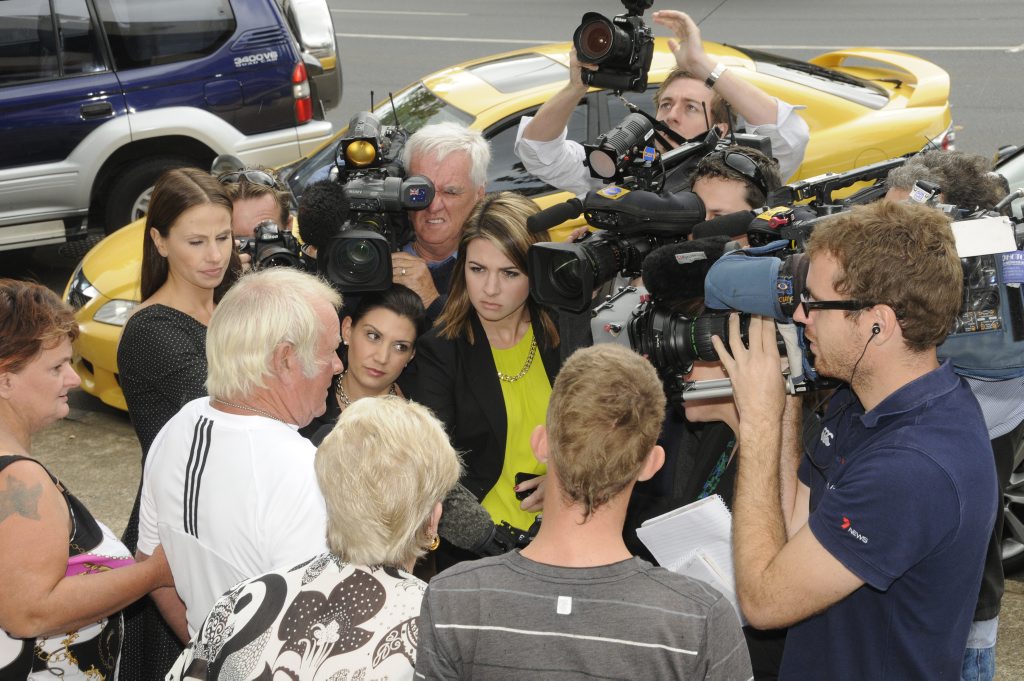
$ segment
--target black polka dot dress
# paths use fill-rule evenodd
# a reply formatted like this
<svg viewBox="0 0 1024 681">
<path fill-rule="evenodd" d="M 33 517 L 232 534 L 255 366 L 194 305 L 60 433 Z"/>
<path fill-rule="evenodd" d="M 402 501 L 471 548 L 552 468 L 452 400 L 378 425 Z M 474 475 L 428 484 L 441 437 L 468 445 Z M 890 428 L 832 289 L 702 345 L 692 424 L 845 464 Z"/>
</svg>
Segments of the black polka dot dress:
<svg viewBox="0 0 1024 681">
<path fill-rule="evenodd" d="M 143 467 L 151 444 L 164 424 L 187 403 L 206 394 L 207 361 L 205 351 L 207 326 L 185 313 L 164 305 L 152 305 L 139 310 L 129 318 L 119 343 L 117 357 L 119 383 L 126 400 L 132 424 L 141 445 Z M 162 680 L 183 648 L 164 621 L 150 599 L 144 598 L 126 611 L 125 641 L 122 650 L 120 679 Z M 134 552 L 137 546 L 141 482 L 122 541 Z"/>
</svg>

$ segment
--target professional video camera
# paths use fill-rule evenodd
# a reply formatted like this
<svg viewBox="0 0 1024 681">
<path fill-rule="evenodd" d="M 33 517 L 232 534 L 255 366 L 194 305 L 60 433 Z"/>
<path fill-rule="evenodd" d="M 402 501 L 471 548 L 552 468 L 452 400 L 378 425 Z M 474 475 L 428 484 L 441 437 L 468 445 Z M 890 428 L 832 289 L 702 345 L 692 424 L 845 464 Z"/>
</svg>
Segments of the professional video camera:
<svg viewBox="0 0 1024 681">
<path fill-rule="evenodd" d="M 647 357 L 664 380 L 670 402 L 677 405 L 689 400 L 713 398 L 730 395 L 731 389 L 728 380 L 689 382 L 683 380 L 695 361 L 715 361 L 719 358 L 710 339 L 717 334 L 728 345 L 730 334 L 728 319 L 733 309 L 747 311 L 747 307 L 779 307 L 778 341 L 780 353 L 788 358 L 790 368 L 785 374 L 789 391 L 794 394 L 819 386 L 813 373 L 807 374 L 797 326 L 790 321 L 807 271 L 801 255 L 783 261 L 773 257 L 754 257 L 750 258 L 775 269 L 774 288 L 763 286 L 758 276 L 752 290 L 763 298 L 756 306 L 748 305 L 749 300 L 729 301 L 731 305 L 722 305 L 705 288 L 703 280 L 716 263 L 728 258 L 725 248 L 727 237 L 712 237 L 665 246 L 654 251 L 644 261 L 643 274 L 647 289 L 630 286 L 624 287 L 595 308 L 592 329 L 595 342 L 618 342 Z M 740 315 L 741 340 L 746 344 L 750 313 Z M 703 295 L 706 306 L 697 304 Z"/>
<path fill-rule="evenodd" d="M 786 379 L 792 394 L 836 384 L 815 374 L 813 357 L 804 347 L 801 328 L 791 322 L 804 285 L 808 262 L 802 250 L 816 223 L 823 217 L 881 197 L 879 189 L 890 169 L 906 160 L 895 159 L 844 173 L 826 175 L 785 187 L 774 196 L 811 200 L 809 205 L 773 209 L 755 218 L 747 235 L 753 247 L 724 254 L 707 267 L 702 293 L 707 311 L 689 315 L 674 309 L 668 300 L 679 279 L 665 274 L 677 263 L 685 262 L 678 252 L 684 245 L 656 250 L 644 262 L 643 275 L 652 295 L 631 300 L 621 295 L 617 321 L 601 320 L 601 308 L 593 326 L 595 339 L 622 342 L 625 334 L 631 347 L 648 356 L 669 382 L 670 395 L 674 401 L 720 397 L 732 393 L 729 380 L 687 383 L 679 379 L 692 361 L 717 359 L 709 337 L 719 335 L 728 342 L 728 316 L 732 310 L 741 312 L 741 329 L 745 329 L 751 313 L 776 320 L 781 348 L 790 361 Z M 914 189 L 911 200 L 931 204 L 951 216 L 964 271 L 964 303 L 954 328 L 938 350 L 939 357 L 951 359 L 957 373 L 982 379 L 996 380 L 1024 375 L 1024 298 L 1015 271 L 1024 270 L 1024 232 L 997 211 L 968 214 L 956 207 L 934 204 L 940 188 L 924 185 Z M 832 192 L 868 178 L 876 183 L 842 201 L 833 201 Z"/>
<path fill-rule="evenodd" d="M 306 262 L 301 253 L 299 242 L 290 231 L 282 230 L 276 221 L 267 218 L 256 225 L 253 237 L 240 239 L 237 249 L 239 254 L 248 254 L 251 259 L 251 266 L 255 269 L 276 266 L 285 266 L 301 269 L 307 269 Z"/>
<path fill-rule="evenodd" d="M 348 134 L 339 141 L 336 154 L 336 181 L 343 184 L 348 205 L 348 216 L 338 231 L 317 254 L 318 269 L 342 292 L 386 290 L 392 283 L 391 255 L 412 238 L 412 232 L 406 211 L 426 209 L 433 200 L 435 189 L 430 180 L 422 176 L 407 176 L 397 157 L 407 138 L 406 131 L 396 126 L 382 126 L 379 118 L 370 112 L 361 112 L 350 121 Z"/>
<path fill-rule="evenodd" d="M 627 12 L 609 19 L 599 13 L 589 12 L 584 14 L 581 24 L 574 32 L 573 43 L 580 61 L 598 65 L 595 71 L 584 69 L 582 73 L 583 83 L 597 87 L 610 89 L 617 92 L 630 91 L 642 92 L 646 89 L 649 69 L 652 61 L 654 44 L 653 32 L 643 21 L 642 14 L 653 5 L 653 0 L 621 0 Z"/>
<path fill-rule="evenodd" d="M 878 190 L 890 170 L 906 161 L 902 157 L 841 173 L 831 173 L 781 187 L 768 198 L 772 203 L 806 201 L 807 205 L 786 205 L 766 210 L 750 220 L 747 234 L 751 248 L 730 252 L 724 236 L 719 242 L 705 239 L 665 246 L 650 253 L 643 262 L 642 274 L 648 290 L 626 287 L 596 308 L 592 328 L 595 342 L 619 342 L 648 357 L 665 380 L 671 402 L 678 404 L 687 400 L 716 398 L 732 394 L 729 380 L 692 382 L 681 380 L 696 360 L 713 361 L 718 359 L 710 338 L 716 334 L 729 343 L 728 318 L 732 311 L 739 311 L 744 344 L 751 314 L 760 314 L 776 320 L 780 353 L 788 358 L 787 389 L 794 394 L 835 384 L 818 377 L 802 344 L 802 332 L 792 321 L 808 269 L 803 247 L 815 224 L 824 217 L 883 196 Z M 832 193 L 863 181 L 875 183 L 844 200 L 836 200 Z M 680 309 L 680 300 L 704 298 L 704 307 L 697 310 Z"/>
<path fill-rule="evenodd" d="M 584 236 L 582 242 L 570 243 L 543 242 L 531 245 L 527 255 L 531 294 L 539 303 L 575 313 L 583 312 L 591 306 L 593 290 L 618 274 L 630 277 L 639 276 L 644 257 L 658 246 L 686 239 L 693 226 L 704 219 L 705 207 L 698 196 L 689 191 L 663 197 L 648 191 L 631 191 L 613 184 L 589 193 L 582 202 L 576 199 L 531 216 L 528 226 L 532 232 L 547 229 L 551 220 L 558 224 L 583 212 L 588 224 L 606 231 Z"/>
</svg>

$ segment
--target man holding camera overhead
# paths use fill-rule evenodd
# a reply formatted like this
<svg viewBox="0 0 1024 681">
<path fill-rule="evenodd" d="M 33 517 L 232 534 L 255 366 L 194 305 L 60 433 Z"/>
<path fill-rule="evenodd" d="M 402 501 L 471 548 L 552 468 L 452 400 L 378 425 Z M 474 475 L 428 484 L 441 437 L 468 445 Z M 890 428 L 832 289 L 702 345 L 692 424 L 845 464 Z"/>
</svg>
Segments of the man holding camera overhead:
<svg viewBox="0 0 1024 681">
<path fill-rule="evenodd" d="M 678 65 L 663 81 L 655 96 L 656 118 L 685 139 L 703 138 L 711 124 L 723 133 L 732 128 L 727 105 L 746 122 L 748 132 L 767 136 L 771 142 L 773 156 L 778 160 L 780 174 L 784 180 L 790 177 L 801 164 L 809 138 L 809 129 L 793 105 L 777 100 L 733 73 L 723 63 L 713 63 L 704 50 L 699 28 L 686 13 L 663 9 L 653 14 L 654 22 L 672 29 L 677 39 L 668 41 Z M 579 63 L 575 48 L 570 54 L 570 82 L 542 106 L 534 117 L 522 117 L 514 150 L 529 172 L 555 187 L 581 195 L 601 185 L 601 180 L 593 179 L 584 163 L 584 149 L 579 143 L 566 139 L 566 126 L 574 110 L 589 88 L 583 81 L 582 69 L 596 70 L 597 66 Z"/>
<path fill-rule="evenodd" d="M 759 317 L 751 318 L 748 349 L 740 338 L 738 315 L 731 318 L 728 350 L 719 337 L 712 340 L 733 384 L 742 441 L 733 510 L 733 547 L 738 599 L 749 624 L 761 628 L 789 626 L 780 679 L 959 679 L 964 648 L 978 596 L 985 552 L 997 509 L 996 477 L 985 424 L 978 404 L 948 359 L 940 364 L 936 354 L 961 306 L 962 272 L 951 229 L 944 215 L 928 207 L 880 202 L 828 218 L 816 227 L 805 249 L 811 263 L 794 321 L 804 325 L 818 372 L 848 383 L 832 396 L 818 435 L 801 447 L 799 407 L 784 397 L 774 323 Z"/>
</svg>

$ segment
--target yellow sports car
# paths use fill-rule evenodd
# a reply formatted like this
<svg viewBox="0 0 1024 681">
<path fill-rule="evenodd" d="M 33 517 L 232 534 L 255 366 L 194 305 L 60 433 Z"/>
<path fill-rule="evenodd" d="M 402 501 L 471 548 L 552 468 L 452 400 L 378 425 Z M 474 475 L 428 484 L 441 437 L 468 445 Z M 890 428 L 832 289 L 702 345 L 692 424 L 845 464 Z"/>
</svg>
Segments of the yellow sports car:
<svg viewBox="0 0 1024 681">
<path fill-rule="evenodd" d="M 925 60 L 899 52 L 867 48 L 834 51 L 805 62 L 759 51 L 706 42 L 706 52 L 775 97 L 805 107 L 800 113 L 812 131 L 804 161 L 794 180 L 832 171 L 842 171 L 931 147 L 949 148 L 953 140 L 947 72 Z M 397 117 L 387 101 L 375 110 L 386 125 L 398 123 L 411 132 L 428 123 L 453 120 L 482 131 L 492 145 L 488 191 L 515 190 L 534 198 L 543 208 L 570 198 L 527 173 L 512 151 L 520 116 L 531 114 L 568 80 L 568 42 L 520 50 L 463 63 L 437 72 L 405 88 L 394 97 Z M 117 380 L 116 347 L 124 323 L 137 301 L 143 227 L 139 220 L 107 237 L 89 252 L 68 283 L 65 297 L 76 309 L 82 333 L 76 345 L 76 365 L 84 389 L 114 407 L 126 408 Z M 570 139 L 593 141 L 602 132 L 614 127 L 628 111 L 615 94 L 594 89 L 580 102 L 568 125 Z M 306 184 L 324 177 L 335 159 L 333 140 L 312 155 L 278 170 L 297 198 Z M 658 38 L 646 93 L 626 93 L 623 97 L 653 114 L 653 92 L 676 64 L 665 39 Z"/>
</svg>

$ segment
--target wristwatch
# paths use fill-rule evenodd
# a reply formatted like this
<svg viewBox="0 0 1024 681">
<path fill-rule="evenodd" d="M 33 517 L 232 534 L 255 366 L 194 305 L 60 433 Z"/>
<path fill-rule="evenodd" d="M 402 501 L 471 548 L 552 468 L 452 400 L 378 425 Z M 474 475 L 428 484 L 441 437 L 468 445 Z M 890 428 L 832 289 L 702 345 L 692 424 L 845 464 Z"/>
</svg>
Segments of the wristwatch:
<svg viewBox="0 0 1024 681">
<path fill-rule="evenodd" d="M 707 88 L 712 89 L 721 76 L 727 69 L 726 65 L 722 62 L 718 62 L 704 82 Z"/>
</svg>

